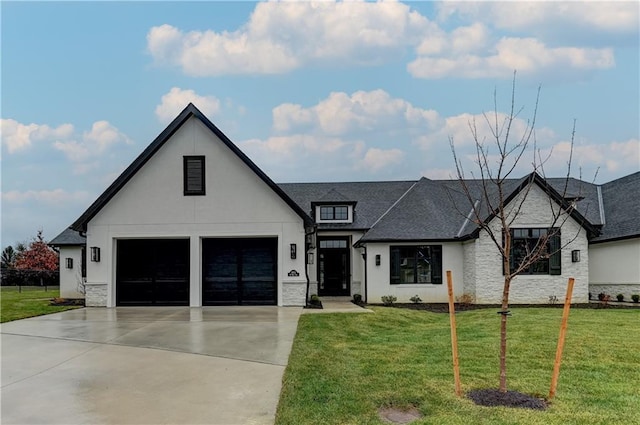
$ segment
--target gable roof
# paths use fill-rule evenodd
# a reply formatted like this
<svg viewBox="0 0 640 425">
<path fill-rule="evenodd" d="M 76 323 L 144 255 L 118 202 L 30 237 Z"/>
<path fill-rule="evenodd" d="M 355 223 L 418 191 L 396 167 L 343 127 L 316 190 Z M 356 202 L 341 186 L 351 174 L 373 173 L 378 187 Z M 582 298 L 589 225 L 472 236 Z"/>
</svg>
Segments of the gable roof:
<svg viewBox="0 0 640 425">
<path fill-rule="evenodd" d="M 480 229 L 470 218 L 472 208 L 459 180 L 434 181 L 423 177 L 402 199 L 398 201 L 388 213 L 374 224 L 370 230 L 358 242 L 407 241 L 427 241 L 462 240 L 477 237 Z M 521 192 L 532 184 L 537 185 L 565 210 L 569 208 L 571 200 L 564 197 L 555 188 L 536 173 L 532 173 L 520 179 L 512 179 L 505 181 L 504 187 L 506 195 L 504 204 L 509 204 Z M 484 222 L 491 220 L 496 216 L 487 203 L 497 204 L 497 187 L 487 186 L 489 201 L 483 199 L 483 188 L 481 180 L 466 180 L 465 183 L 472 197 L 477 200 L 476 205 Z M 588 233 L 592 237 L 599 234 L 599 229 L 583 215 L 579 208 L 574 208 L 570 214 Z M 557 179 L 556 184 L 564 183 L 565 179 Z M 588 208 L 581 207 L 585 213 Z M 575 182 L 570 184 L 576 186 Z"/>
<path fill-rule="evenodd" d="M 338 204 L 336 203 L 345 204 L 352 204 L 352 205 L 357 203 L 357 201 L 348 198 L 334 188 L 331 188 L 326 194 L 322 196 L 319 200 L 312 202 L 312 205 L 321 205 Z"/>
<path fill-rule="evenodd" d="M 88 223 L 153 156 L 187 120 L 193 117 L 199 120 L 213 133 L 235 154 L 289 206 L 293 210 L 303 219 L 306 225 L 312 224 L 312 220 L 306 212 L 296 203 L 254 163 L 219 129 L 193 104 L 189 104 L 127 168 L 69 228 L 81 232 L 86 231 Z"/>
<path fill-rule="evenodd" d="M 548 181 L 544 179 L 536 172 L 532 172 L 517 182 L 517 186 L 509 193 L 508 188 L 515 183 L 513 181 L 504 185 L 509 194 L 505 199 L 504 204 L 507 205 L 521 192 L 534 183 L 539 187 L 557 204 L 565 211 L 570 210 L 570 216 L 585 229 L 590 237 L 597 236 L 600 232 L 594 225 L 585 218 L 578 208 L 574 208 L 570 205 L 573 200 L 564 196 L 557 190 Z M 487 222 L 491 220 L 495 217 L 494 211 L 490 211 L 484 221 Z M 471 236 L 475 237 L 480 229 L 476 228 Z M 575 194 L 569 197 L 574 198 Z M 566 179 L 559 179 L 563 181 Z"/>
<path fill-rule="evenodd" d="M 601 235 L 592 241 L 596 243 L 640 237 L 640 171 L 632 174 L 604 184 L 600 188 L 602 200 L 604 216 L 602 231 Z"/>
</svg>

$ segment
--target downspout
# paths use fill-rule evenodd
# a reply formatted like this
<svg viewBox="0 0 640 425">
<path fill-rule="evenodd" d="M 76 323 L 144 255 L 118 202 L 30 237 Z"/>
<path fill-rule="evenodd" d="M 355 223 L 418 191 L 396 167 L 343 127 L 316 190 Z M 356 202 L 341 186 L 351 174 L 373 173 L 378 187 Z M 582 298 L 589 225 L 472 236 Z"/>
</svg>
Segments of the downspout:
<svg viewBox="0 0 640 425">
<path fill-rule="evenodd" d="M 308 268 L 310 264 L 309 263 L 309 247 L 307 247 L 307 237 L 316 233 L 316 225 L 314 225 L 310 233 L 305 232 L 305 268 L 306 284 L 305 303 L 305 307 L 308 307 L 309 303 L 310 280 Z"/>
<path fill-rule="evenodd" d="M 368 295 L 367 272 L 368 265 L 367 260 L 367 249 L 366 245 L 363 246 L 364 252 L 362 255 L 364 260 L 364 303 L 367 303 L 368 299 Z"/>
</svg>

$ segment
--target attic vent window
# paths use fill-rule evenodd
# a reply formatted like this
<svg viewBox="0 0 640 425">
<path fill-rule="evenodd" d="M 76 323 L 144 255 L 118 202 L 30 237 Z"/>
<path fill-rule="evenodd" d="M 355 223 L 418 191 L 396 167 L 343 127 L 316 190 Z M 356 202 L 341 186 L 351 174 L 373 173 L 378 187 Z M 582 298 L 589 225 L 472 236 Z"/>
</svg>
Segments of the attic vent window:
<svg viewBox="0 0 640 425">
<path fill-rule="evenodd" d="M 184 196 L 205 195 L 205 156 L 184 156 Z"/>
</svg>

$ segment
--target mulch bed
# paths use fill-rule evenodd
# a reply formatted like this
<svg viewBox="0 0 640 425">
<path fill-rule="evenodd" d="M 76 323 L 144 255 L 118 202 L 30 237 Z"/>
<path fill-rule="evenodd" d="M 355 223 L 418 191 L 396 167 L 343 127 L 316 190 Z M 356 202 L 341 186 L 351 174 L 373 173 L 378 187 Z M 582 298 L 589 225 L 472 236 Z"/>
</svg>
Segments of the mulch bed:
<svg viewBox="0 0 640 425">
<path fill-rule="evenodd" d="M 50 305 L 55 306 L 84 306 L 86 300 L 82 299 L 72 299 L 58 298 L 54 298 L 50 301 Z"/>
<path fill-rule="evenodd" d="M 539 410 L 545 410 L 548 406 L 547 402 L 544 399 L 514 391 L 501 392 L 497 389 L 479 389 L 468 392 L 467 395 L 475 404 L 490 407 L 501 406 L 519 408 L 525 408 Z"/>
<path fill-rule="evenodd" d="M 416 310 L 421 310 L 439 313 L 449 313 L 449 308 L 447 303 L 395 303 L 389 306 L 379 305 L 380 306 L 395 308 L 402 308 Z M 615 304 L 610 303 L 605 305 L 598 303 L 582 303 L 580 304 L 571 304 L 571 308 L 586 309 L 638 309 L 639 307 L 631 305 Z M 497 304 L 455 304 L 455 312 L 483 309 L 501 309 L 501 305 Z M 510 308 L 564 308 L 563 302 L 555 304 L 516 304 L 510 305 Z"/>
</svg>

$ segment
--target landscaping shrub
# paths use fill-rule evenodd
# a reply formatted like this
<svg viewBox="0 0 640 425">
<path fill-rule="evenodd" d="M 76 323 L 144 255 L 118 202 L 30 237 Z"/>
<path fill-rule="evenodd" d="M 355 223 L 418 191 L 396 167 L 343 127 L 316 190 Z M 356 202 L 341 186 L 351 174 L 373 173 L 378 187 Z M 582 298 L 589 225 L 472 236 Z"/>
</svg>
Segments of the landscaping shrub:
<svg viewBox="0 0 640 425">
<path fill-rule="evenodd" d="M 362 304 L 362 295 L 357 293 L 356 293 L 354 294 L 353 295 L 353 302 L 356 304 Z"/>
<path fill-rule="evenodd" d="M 310 295 L 309 304 L 314 305 L 320 305 L 321 303 L 319 296 L 317 294 L 312 294 L 311 297 Z"/>
<path fill-rule="evenodd" d="M 417 304 L 423 301 L 421 299 L 417 294 L 413 296 L 409 299 L 415 304 Z"/>
<path fill-rule="evenodd" d="M 617 296 L 616 297 L 618 302 L 623 302 L 624 300 L 624 295 L 622 294 L 617 294 Z"/>
<path fill-rule="evenodd" d="M 631 297 L 633 302 L 636 303 L 640 302 L 640 295 L 638 294 L 633 294 Z"/>
<path fill-rule="evenodd" d="M 382 296 L 381 299 L 383 304 L 388 306 L 393 304 L 396 300 L 397 302 L 397 297 L 393 295 L 384 295 L 386 296 Z"/>
</svg>

